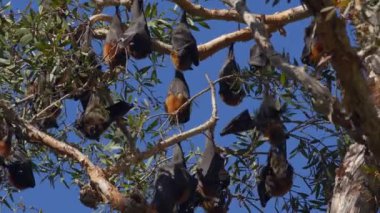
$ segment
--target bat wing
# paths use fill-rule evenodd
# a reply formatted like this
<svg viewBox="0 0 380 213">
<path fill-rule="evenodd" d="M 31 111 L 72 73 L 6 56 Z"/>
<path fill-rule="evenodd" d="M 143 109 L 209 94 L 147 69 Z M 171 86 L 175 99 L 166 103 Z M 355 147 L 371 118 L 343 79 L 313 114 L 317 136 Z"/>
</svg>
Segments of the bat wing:
<svg viewBox="0 0 380 213">
<path fill-rule="evenodd" d="M 122 29 L 121 21 L 118 14 L 116 13 L 113 17 L 110 27 L 109 31 L 106 36 L 106 43 L 117 42 L 120 38 L 122 34 L 123 34 Z"/>
<path fill-rule="evenodd" d="M 265 207 L 267 203 L 270 199 L 271 197 L 266 188 L 266 180 L 268 176 L 269 170 L 270 169 L 269 166 L 266 166 L 261 169 L 259 174 L 259 178 L 257 181 L 257 188 L 260 201 L 262 207 Z"/>
<path fill-rule="evenodd" d="M 132 104 L 127 103 L 123 101 L 120 101 L 106 108 L 109 112 L 111 122 L 117 118 L 124 116 L 127 112 L 135 106 Z"/>
<path fill-rule="evenodd" d="M 249 130 L 255 127 L 255 123 L 252 119 L 248 111 L 249 110 L 245 110 L 242 112 L 230 121 L 223 129 L 220 134 L 222 136 L 229 134 L 232 134 L 241 132 Z"/>
<path fill-rule="evenodd" d="M 187 99 L 190 99 L 189 88 L 185 78 L 184 77 L 183 73 L 179 71 L 174 71 L 176 72 L 176 76 L 175 77 L 171 83 L 169 87 L 169 93 L 172 94 L 176 95 L 181 94 Z"/>
</svg>

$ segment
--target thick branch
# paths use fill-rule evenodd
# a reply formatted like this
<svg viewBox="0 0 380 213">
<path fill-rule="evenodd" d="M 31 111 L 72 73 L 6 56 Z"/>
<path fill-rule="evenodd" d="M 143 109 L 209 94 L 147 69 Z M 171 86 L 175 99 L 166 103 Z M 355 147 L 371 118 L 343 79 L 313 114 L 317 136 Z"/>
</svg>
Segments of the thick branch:
<svg viewBox="0 0 380 213">
<path fill-rule="evenodd" d="M 370 98 L 370 92 L 366 81 L 363 76 L 362 70 L 365 69 L 355 50 L 351 47 L 346 30 L 345 20 L 338 18 L 334 11 L 329 10 L 318 15 L 317 21 L 316 36 L 318 36 L 323 43 L 323 50 L 331 55 L 331 63 L 336 73 L 343 91 L 343 105 L 350 114 L 356 128 L 362 131 L 362 132 L 367 138 L 369 148 L 375 155 L 380 160 L 380 133 L 379 129 L 380 123 L 374 103 Z M 331 1 L 326 0 L 322 1 L 312 1 L 314 7 L 313 10 L 320 11 L 327 6 L 332 5 Z"/>
<path fill-rule="evenodd" d="M 299 67 L 289 64 L 286 59 L 282 57 L 280 53 L 275 52 L 273 46 L 268 38 L 267 30 L 266 32 L 262 18 L 256 15 L 250 13 L 243 0 L 225 0 L 228 2 L 236 9 L 245 22 L 251 29 L 253 33 L 253 37 L 258 45 L 263 49 L 271 64 L 284 72 L 288 76 L 293 79 L 301 83 L 306 90 L 311 92 L 313 97 L 315 106 L 315 110 L 322 114 L 326 115 L 327 117 L 331 117 L 332 109 L 333 104 L 334 100 L 330 93 L 328 89 L 318 81 L 306 73 L 304 67 Z"/>
<path fill-rule="evenodd" d="M 131 0 L 92 0 L 97 6 L 101 7 L 110 6 L 114 6 L 123 5 L 129 8 L 132 2 Z"/>
<path fill-rule="evenodd" d="M 91 181 L 96 184 L 101 193 L 111 205 L 114 208 L 122 211 L 130 207 L 127 205 L 132 202 L 131 198 L 123 196 L 114 185 L 107 181 L 104 174 L 103 170 L 92 163 L 88 157 L 82 153 L 77 149 L 64 142 L 60 141 L 41 131 L 36 128 L 20 118 L 17 115 L 8 105 L 4 100 L 0 100 L 0 107 L 3 111 L 5 116 L 11 121 L 15 123 L 19 127 L 23 127 L 26 135 L 30 140 L 26 140 L 31 143 L 36 142 L 40 143 L 50 148 L 54 151 L 69 157 L 79 162 L 89 175 Z"/>
<path fill-rule="evenodd" d="M 328 212 L 334 213 L 343 212 L 377 212 L 376 198 L 374 197 L 379 194 L 380 188 L 379 182 L 375 181 L 374 174 L 368 174 L 363 168 L 365 166 L 376 167 L 370 159 L 374 156 L 369 156 L 365 146 L 360 144 L 355 143 L 350 146 L 348 150 L 341 166 L 336 171 L 335 183 L 333 196 L 330 203 Z"/>
<path fill-rule="evenodd" d="M 226 34 L 216 38 L 208 42 L 198 46 L 200 60 L 204 60 L 220 50 L 229 46 L 232 42 L 245 41 L 251 40 L 252 34 L 250 28 L 240 30 Z M 285 25 L 305 18 L 310 15 L 309 11 L 302 6 L 298 6 L 272 15 L 259 16 L 264 17 L 266 30 L 269 32 L 274 32 Z M 204 18 L 226 20 L 230 17 L 234 17 L 233 21 L 241 21 L 240 16 L 236 17 L 236 10 L 213 10 L 204 8 L 199 5 L 196 5 L 186 0 L 174 0 L 178 5 L 191 14 L 203 17 Z M 170 54 L 172 46 L 156 39 L 153 39 L 153 50 L 165 54 Z M 105 21 L 109 22 L 113 17 L 103 14 L 98 14 L 90 17 L 90 22 L 94 23 L 98 21 Z M 97 29 L 95 32 L 95 38 L 104 40 L 108 30 L 104 29 Z M 112 5 L 117 4 L 119 1 L 94 1 L 103 4 L 106 2 Z"/>
<path fill-rule="evenodd" d="M 128 156 L 115 166 L 109 168 L 106 172 L 108 175 L 115 174 L 120 172 L 127 167 L 125 164 L 134 164 L 150 157 L 183 140 L 201 133 L 210 128 L 216 125 L 217 119 L 218 121 L 217 114 L 216 98 L 215 92 L 215 88 L 214 84 L 219 81 L 211 82 L 211 84 L 207 76 L 207 78 L 210 84 L 210 87 L 203 90 L 193 97 L 195 97 L 206 92 L 210 89 L 211 91 L 211 98 L 212 114 L 209 120 L 198 126 L 194 128 L 184 132 L 172 136 L 157 143 L 157 145 L 150 149 L 146 151 L 137 154 L 133 156 Z M 189 100 L 190 101 L 193 99 Z M 186 104 L 189 102 L 185 103 Z"/>
</svg>

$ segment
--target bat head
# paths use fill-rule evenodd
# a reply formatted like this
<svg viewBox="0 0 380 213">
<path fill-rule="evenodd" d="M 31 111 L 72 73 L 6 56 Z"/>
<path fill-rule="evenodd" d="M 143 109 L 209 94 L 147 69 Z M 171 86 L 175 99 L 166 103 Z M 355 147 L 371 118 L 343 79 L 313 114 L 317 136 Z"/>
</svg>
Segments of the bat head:
<svg viewBox="0 0 380 213">
<path fill-rule="evenodd" d="M 95 140 L 99 140 L 100 137 L 103 132 L 107 129 L 110 124 L 109 115 L 103 114 L 105 113 L 98 112 L 94 111 L 96 112 L 88 112 L 83 113 L 81 117 L 77 120 L 76 127 L 79 130 L 84 134 L 87 138 Z"/>
</svg>

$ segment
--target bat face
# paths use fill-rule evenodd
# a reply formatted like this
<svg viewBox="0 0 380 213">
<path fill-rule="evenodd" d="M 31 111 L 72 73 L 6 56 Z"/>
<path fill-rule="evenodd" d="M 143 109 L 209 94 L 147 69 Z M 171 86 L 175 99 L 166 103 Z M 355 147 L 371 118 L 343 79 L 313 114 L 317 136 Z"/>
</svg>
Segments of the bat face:
<svg viewBox="0 0 380 213">
<path fill-rule="evenodd" d="M 219 94 L 224 102 L 228 105 L 233 106 L 235 106 L 241 103 L 246 94 L 240 82 L 239 81 L 238 77 L 234 77 L 226 79 L 220 81 L 219 84 Z M 234 75 L 238 76 L 240 73 L 240 69 L 237 63 L 236 63 L 233 51 L 233 43 L 232 43 L 229 50 L 229 54 L 222 68 L 219 73 L 219 78 L 222 78 L 226 76 Z"/>
<path fill-rule="evenodd" d="M 220 134 L 222 136 L 229 134 L 233 134 L 249 130 L 253 128 L 254 128 L 255 124 L 254 120 L 252 120 L 252 119 L 248 111 L 249 110 L 245 110 L 242 112 L 230 121 L 223 129 Z"/>
<path fill-rule="evenodd" d="M 9 179 L 12 185 L 19 189 L 34 188 L 35 184 L 35 181 L 32 167 L 32 163 L 30 159 L 28 157 L 25 150 L 18 145 L 19 146 L 14 146 L 15 149 L 13 151 L 10 156 L 6 159 L 5 166 L 8 170 L 9 174 Z"/>
<path fill-rule="evenodd" d="M 254 71 L 258 70 L 268 65 L 269 62 L 263 51 L 258 45 L 254 45 L 250 50 L 250 58 L 249 62 L 251 70 Z"/>
<path fill-rule="evenodd" d="M 126 56 L 124 48 L 120 44 L 119 46 L 119 41 L 122 35 L 122 27 L 121 23 L 119 10 L 117 6 L 116 8 L 116 12 L 112 20 L 111 25 L 106 37 L 106 41 L 103 47 L 103 57 L 105 61 L 105 63 L 109 65 L 112 69 L 117 66 L 122 65 L 120 66 L 125 66 L 126 60 Z"/>
<path fill-rule="evenodd" d="M 134 106 L 123 101 L 121 101 L 106 108 L 101 98 L 96 92 L 92 92 L 87 102 L 86 96 L 83 97 L 82 102 L 83 107 L 86 107 L 80 118 L 77 121 L 76 127 L 88 138 L 91 139 L 98 140 L 102 133 L 109 127 L 112 122 L 121 117 L 125 115 L 125 114 Z"/>
<path fill-rule="evenodd" d="M 186 169 L 182 150 L 179 144 L 176 144 L 173 153 L 173 160 L 170 164 L 160 168 L 158 171 L 155 182 L 155 189 L 154 196 L 153 200 L 151 204 L 151 208 L 155 212 L 161 213 L 168 212 L 173 212 L 177 208 L 182 209 L 182 212 L 186 212 L 191 209 L 189 206 L 185 206 L 180 204 L 186 204 L 191 197 L 195 190 L 196 184 L 194 184 L 194 180 L 191 176 Z"/>
<path fill-rule="evenodd" d="M 141 59 L 147 57 L 152 51 L 151 46 L 152 46 L 150 34 L 143 11 L 143 0 L 133 0 L 132 7 L 131 6 L 132 14 L 132 18 L 130 27 L 125 31 L 123 36 L 124 40 L 124 45 L 127 49 L 128 55 L 133 57 L 136 59 Z"/>
<path fill-rule="evenodd" d="M 187 70 L 192 69 L 191 66 L 193 64 L 198 67 L 199 63 L 199 55 L 196 41 L 189 28 L 186 19 L 186 13 L 184 12 L 181 18 L 181 21 L 175 29 L 173 30 L 172 35 L 171 42 L 173 49 L 171 53 L 171 58 L 176 70 L 184 71 Z"/>
<path fill-rule="evenodd" d="M 175 124 L 177 121 L 177 117 L 178 119 L 178 123 L 185 123 L 189 121 L 190 117 L 190 112 L 191 108 L 190 104 L 184 107 L 180 110 L 179 110 L 177 114 L 172 114 L 174 113 L 190 98 L 188 85 L 184 77 L 183 73 L 179 71 L 175 71 L 175 77 L 171 83 L 169 87 L 168 94 L 165 101 L 165 110 L 166 112 L 171 114 L 169 118 L 171 123 L 171 124 Z"/>
</svg>

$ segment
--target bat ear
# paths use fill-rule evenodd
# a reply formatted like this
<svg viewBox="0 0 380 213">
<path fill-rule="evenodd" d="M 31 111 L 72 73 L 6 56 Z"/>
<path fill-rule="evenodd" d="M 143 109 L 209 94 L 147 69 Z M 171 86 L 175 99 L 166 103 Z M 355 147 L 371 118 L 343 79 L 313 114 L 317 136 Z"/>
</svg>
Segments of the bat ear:
<svg viewBox="0 0 380 213">
<path fill-rule="evenodd" d="M 245 110 L 242 112 L 234 118 L 228 123 L 226 127 L 224 127 L 220 134 L 222 136 L 229 134 L 239 133 L 240 132 L 252 129 L 254 125 L 254 122 L 251 117 L 248 111 L 249 110 Z"/>
<path fill-rule="evenodd" d="M 180 144 L 180 142 L 174 145 L 173 154 L 173 158 L 172 162 L 175 164 L 181 164 L 185 165 L 185 161 L 183 152 L 182 148 Z"/>
</svg>

